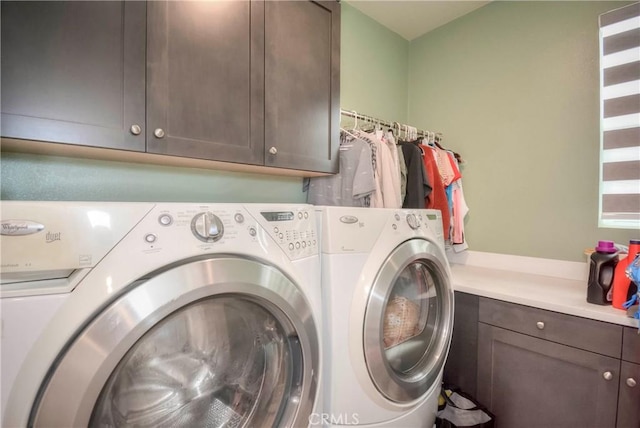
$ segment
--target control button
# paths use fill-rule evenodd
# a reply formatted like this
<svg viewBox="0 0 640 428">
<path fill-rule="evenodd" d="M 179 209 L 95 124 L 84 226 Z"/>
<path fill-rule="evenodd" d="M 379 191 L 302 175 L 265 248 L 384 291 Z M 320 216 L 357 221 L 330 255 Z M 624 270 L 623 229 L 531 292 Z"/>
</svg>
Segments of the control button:
<svg viewBox="0 0 640 428">
<path fill-rule="evenodd" d="M 302 241 L 302 242 L 301 245 L 302 243 L 302 248 L 306 248 L 306 241 Z"/>
<path fill-rule="evenodd" d="M 278 227 L 274 227 L 273 229 L 274 233 L 278 234 L 279 232 L 279 231 Z"/>
<path fill-rule="evenodd" d="M 420 223 L 415 214 L 411 213 L 406 215 L 406 220 L 411 229 L 417 229 L 420 227 Z"/>
<path fill-rule="evenodd" d="M 285 237 L 284 236 L 283 233 L 281 233 L 278 235 L 281 240 Z"/>
<path fill-rule="evenodd" d="M 289 244 L 289 249 L 292 250 L 294 250 L 294 244 L 292 243 Z"/>
<path fill-rule="evenodd" d="M 236 213 L 234 217 L 234 220 L 238 223 L 242 223 L 244 222 L 244 218 L 243 214 L 239 213 Z"/>
<path fill-rule="evenodd" d="M 304 218 L 307 219 L 308 219 L 308 212 L 304 212 Z"/>
<path fill-rule="evenodd" d="M 150 234 L 145 235 L 145 237 L 144 238 L 146 242 L 151 244 L 155 242 L 156 242 L 157 238 L 158 237 L 154 234 L 148 233 Z"/>
<path fill-rule="evenodd" d="M 308 246 L 311 246 L 312 244 L 310 240 L 308 242 Z"/>
<path fill-rule="evenodd" d="M 395 231 L 397 229 L 397 225 L 394 223 L 392 226 L 392 227 Z"/>
<path fill-rule="evenodd" d="M 195 237 L 204 242 L 211 243 L 215 242 L 222 238 L 224 231 L 224 226 L 219 217 L 210 212 L 203 212 L 198 214 L 192 219 L 191 226 L 191 230 Z"/>
<path fill-rule="evenodd" d="M 299 249 L 301 244 L 299 243 L 301 242 L 296 242 L 295 245 L 296 249 Z"/>
<path fill-rule="evenodd" d="M 298 212 L 298 218 L 301 219 L 303 218 L 303 214 L 302 212 Z"/>
<path fill-rule="evenodd" d="M 160 224 L 161 225 L 165 226 L 169 226 L 173 222 L 173 218 L 168 214 L 163 214 L 159 216 L 158 220 Z"/>
<path fill-rule="evenodd" d="M 398 220 L 399 222 L 400 218 L 399 214 L 396 213 L 394 217 L 397 222 Z"/>
<path fill-rule="evenodd" d="M 250 227 L 249 230 L 249 232 L 250 236 L 255 237 L 257 233 L 256 229 L 254 227 Z"/>
</svg>

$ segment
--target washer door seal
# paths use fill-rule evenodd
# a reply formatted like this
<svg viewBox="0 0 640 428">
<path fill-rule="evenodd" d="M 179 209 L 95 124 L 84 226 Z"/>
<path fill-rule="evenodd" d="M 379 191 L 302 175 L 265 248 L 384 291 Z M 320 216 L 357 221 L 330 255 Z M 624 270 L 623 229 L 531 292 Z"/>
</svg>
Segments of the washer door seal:
<svg viewBox="0 0 640 428">
<path fill-rule="evenodd" d="M 291 279 L 274 267 L 255 260 L 231 256 L 223 256 L 201 260 L 190 261 L 162 272 L 144 281 L 139 281 L 107 306 L 76 335 L 59 356 L 40 389 L 29 419 L 28 426 L 89 426 L 97 404 L 103 402 L 101 395 L 107 384 L 113 384 L 112 375 L 121 362 L 127 363 L 136 347 L 150 337 L 171 319 L 192 308 L 201 312 L 201 306 L 210 302 L 232 309 L 231 302 L 241 302 L 243 308 L 255 307 L 262 310 L 264 322 L 278 331 L 273 341 L 282 340 L 286 342 L 282 353 L 268 344 L 259 358 L 264 358 L 265 367 L 270 364 L 266 360 L 275 358 L 286 362 L 284 380 L 286 392 L 278 403 L 268 405 L 271 412 L 275 407 L 277 416 L 272 421 L 274 425 L 295 426 L 307 424 L 318 392 L 319 345 L 317 332 L 310 307 L 303 294 Z M 214 412 L 237 421 L 237 416 L 222 399 L 214 399 L 210 401 Z M 263 403 L 255 403 L 253 410 L 247 410 L 243 424 L 251 423 Z M 206 319 L 186 314 L 187 321 Z M 253 369 L 246 377 L 255 377 L 260 369 Z M 265 379 L 262 384 L 266 385 L 274 380 Z"/>
</svg>

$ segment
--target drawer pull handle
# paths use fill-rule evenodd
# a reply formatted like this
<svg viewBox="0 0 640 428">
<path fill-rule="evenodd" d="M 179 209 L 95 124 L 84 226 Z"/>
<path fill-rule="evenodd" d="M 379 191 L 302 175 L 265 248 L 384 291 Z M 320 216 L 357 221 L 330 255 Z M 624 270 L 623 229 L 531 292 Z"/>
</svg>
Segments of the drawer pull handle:
<svg viewBox="0 0 640 428">
<path fill-rule="evenodd" d="M 154 135 L 155 137 L 160 139 L 164 137 L 165 135 L 164 129 L 158 128 L 154 130 Z"/>
<path fill-rule="evenodd" d="M 538 321 L 536 324 L 536 325 L 539 330 L 543 330 L 545 327 L 545 323 L 541 321 Z"/>
<path fill-rule="evenodd" d="M 133 124 L 130 128 L 130 130 L 131 134 L 135 135 L 139 135 L 140 134 L 142 130 L 139 124 Z"/>
<path fill-rule="evenodd" d="M 613 374 L 611 373 L 613 372 L 607 371 L 603 373 L 603 378 L 608 381 L 611 381 L 613 378 Z"/>
<path fill-rule="evenodd" d="M 272 155 L 276 155 L 277 153 L 277 149 L 276 147 L 272 147 L 269 149 L 269 153 Z"/>
<path fill-rule="evenodd" d="M 635 379 L 631 378 L 627 378 L 629 379 L 626 379 L 626 384 L 630 387 L 635 387 L 637 383 L 636 383 Z"/>
</svg>

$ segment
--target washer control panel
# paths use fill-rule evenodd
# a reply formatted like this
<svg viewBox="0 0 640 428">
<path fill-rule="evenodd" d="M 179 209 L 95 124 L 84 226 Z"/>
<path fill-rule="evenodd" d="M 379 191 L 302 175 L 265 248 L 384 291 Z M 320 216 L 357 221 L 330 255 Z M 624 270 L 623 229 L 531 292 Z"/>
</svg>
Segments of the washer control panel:
<svg viewBox="0 0 640 428">
<path fill-rule="evenodd" d="M 265 231 L 288 255 L 293 260 L 317 254 L 319 245 L 318 240 L 319 239 L 316 228 L 315 213 L 311 206 L 302 205 L 280 206 L 284 209 L 273 210 L 273 206 L 246 206 L 258 221 Z"/>
<path fill-rule="evenodd" d="M 235 251 L 239 248 L 248 250 L 250 245 L 258 245 L 268 251 L 275 245 L 281 248 L 290 260 L 295 260 L 318 254 L 319 243 L 316 228 L 315 213 L 311 206 L 302 204 L 172 204 L 158 204 L 155 212 L 150 215 L 140 240 L 146 253 L 161 251 L 169 245 L 196 246 L 205 251 Z"/>
</svg>

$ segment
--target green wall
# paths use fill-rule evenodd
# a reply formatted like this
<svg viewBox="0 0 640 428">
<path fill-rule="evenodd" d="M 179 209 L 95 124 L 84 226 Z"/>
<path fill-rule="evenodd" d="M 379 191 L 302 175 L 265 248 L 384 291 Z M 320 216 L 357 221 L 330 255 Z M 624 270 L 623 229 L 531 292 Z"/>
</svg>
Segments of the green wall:
<svg viewBox="0 0 640 428">
<path fill-rule="evenodd" d="M 474 250 L 567 260 L 584 261 L 583 249 L 595 246 L 598 239 L 610 239 L 623 244 L 640 235 L 638 231 L 614 229 L 598 229 L 599 103 L 598 14 L 622 6 L 627 2 L 585 2 L 502 1 L 494 2 L 413 41 L 410 46 L 409 85 L 409 122 L 417 127 L 444 132 L 444 145 L 460 153 L 466 161 L 463 169 L 465 198 L 470 208 L 465 230 L 469 245 Z"/>
<path fill-rule="evenodd" d="M 341 52 L 341 107 L 388 121 L 407 122 L 407 104 L 409 49 L 408 41 L 380 24 L 346 3 L 342 1 Z"/>
<path fill-rule="evenodd" d="M 297 178 L 238 173 L 190 168 L 167 167 L 154 165 L 104 161 L 14 153 L 2 153 L 1 168 L 2 200 L 47 200 L 189 202 L 305 202 L 306 196 L 302 191 L 301 179 Z"/>
</svg>

